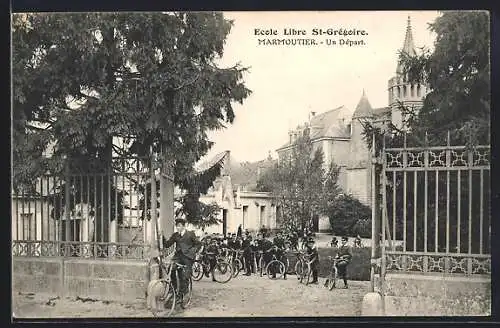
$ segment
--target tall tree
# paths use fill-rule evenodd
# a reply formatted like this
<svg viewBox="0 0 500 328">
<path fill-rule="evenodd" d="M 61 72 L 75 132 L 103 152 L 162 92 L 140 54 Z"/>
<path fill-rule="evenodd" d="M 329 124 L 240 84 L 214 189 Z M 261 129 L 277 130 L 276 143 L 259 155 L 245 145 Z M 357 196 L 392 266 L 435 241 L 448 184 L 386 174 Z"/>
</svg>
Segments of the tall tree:
<svg viewBox="0 0 500 328">
<path fill-rule="evenodd" d="M 403 69 L 403 73 L 410 82 L 426 84 L 430 89 L 424 100 L 423 107 L 418 110 L 400 105 L 400 109 L 406 114 L 406 122 L 412 131 L 407 136 L 408 140 L 420 144 L 429 143 L 442 144 L 450 131 L 451 142 L 456 144 L 473 143 L 490 144 L 490 99 L 491 95 L 490 72 L 490 37 L 489 14 L 485 11 L 448 11 L 442 13 L 433 23 L 429 24 L 429 29 L 436 34 L 433 52 L 423 47 L 419 54 L 411 56 L 404 52 L 399 53 Z M 392 125 L 390 129 L 395 137 L 391 141 L 398 144 L 402 142 L 403 134 Z M 380 129 L 367 124 L 366 135 L 370 146 L 372 133 L 381 133 Z"/>
<path fill-rule="evenodd" d="M 13 172 L 15 185 L 29 182 L 49 169 L 53 172 L 60 171 L 65 157 L 70 159 L 93 158 L 102 161 L 110 157 L 112 136 L 119 136 L 133 140 L 121 155 L 148 155 L 150 148 L 158 154 L 162 145 L 172 163 L 175 183 L 185 189 L 191 187 L 196 178 L 193 166 L 210 148 L 212 144 L 206 135 L 209 130 L 220 129 L 234 120 L 233 102 L 242 102 L 250 93 L 241 80 L 246 69 L 238 64 L 227 68 L 218 67 L 216 62 L 223 54 L 224 44 L 232 25 L 221 13 L 200 12 L 196 13 L 84 13 L 68 14 L 50 13 L 13 15 L 12 47 L 13 51 L 13 117 L 14 121 L 13 146 Z M 51 142 L 54 146 L 54 156 L 49 159 L 43 158 L 42 153 Z"/>
<path fill-rule="evenodd" d="M 308 137 L 304 136 L 299 139 L 290 151 L 288 158 L 281 160 L 278 165 L 266 171 L 258 180 L 257 187 L 259 191 L 268 191 L 272 193 L 280 209 L 284 227 L 293 230 L 301 230 L 312 225 L 313 215 L 327 214 L 327 209 L 340 191 L 337 183 L 338 177 L 338 168 L 332 164 L 327 171 L 324 167 L 323 153 L 321 149 L 314 150 L 314 146 Z"/>
</svg>

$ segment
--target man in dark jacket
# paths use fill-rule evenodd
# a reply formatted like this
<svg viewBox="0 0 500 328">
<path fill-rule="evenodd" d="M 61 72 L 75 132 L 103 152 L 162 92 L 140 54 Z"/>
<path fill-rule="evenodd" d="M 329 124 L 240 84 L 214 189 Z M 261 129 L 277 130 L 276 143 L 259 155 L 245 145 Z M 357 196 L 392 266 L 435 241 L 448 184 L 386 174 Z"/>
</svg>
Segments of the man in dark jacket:
<svg viewBox="0 0 500 328">
<path fill-rule="evenodd" d="M 314 279 L 310 282 L 313 284 L 317 284 L 318 282 L 319 259 L 319 256 L 317 247 L 316 247 L 314 238 L 312 238 L 312 237 L 307 240 L 306 249 L 307 258 L 311 264 L 312 275 L 312 279 Z"/>
<path fill-rule="evenodd" d="M 253 270 L 252 251 L 252 245 L 251 247 L 252 242 L 252 238 L 251 236 L 247 236 L 242 242 L 243 256 L 245 262 L 244 265 L 246 271 L 244 275 L 249 276 L 250 276 Z"/>
<path fill-rule="evenodd" d="M 349 248 L 347 244 L 348 242 L 348 238 L 346 237 L 342 237 L 341 241 L 341 245 L 337 254 L 336 257 L 338 260 L 336 265 L 338 270 L 339 277 L 343 279 L 344 284 L 344 288 L 348 289 L 347 278 L 347 267 L 350 262 L 351 262 L 352 256 Z"/>
<path fill-rule="evenodd" d="M 175 223 L 177 231 L 172 234 L 168 240 L 163 236 L 162 236 L 164 248 L 170 248 L 175 242 L 176 248 L 175 253 L 172 259 L 175 262 L 186 266 L 185 271 L 181 271 L 182 275 L 180 281 L 180 285 L 181 296 L 187 292 L 188 280 L 191 275 L 192 266 L 197 252 L 201 246 L 201 243 L 198 239 L 193 231 L 186 230 L 185 225 L 186 223 L 184 219 L 176 219 Z"/>
</svg>

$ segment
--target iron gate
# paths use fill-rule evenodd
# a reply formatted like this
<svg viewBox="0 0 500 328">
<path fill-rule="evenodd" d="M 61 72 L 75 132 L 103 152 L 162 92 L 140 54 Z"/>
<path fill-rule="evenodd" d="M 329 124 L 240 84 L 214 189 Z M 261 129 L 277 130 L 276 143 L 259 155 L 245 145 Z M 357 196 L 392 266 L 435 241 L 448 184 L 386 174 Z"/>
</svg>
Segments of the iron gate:
<svg viewBox="0 0 500 328">
<path fill-rule="evenodd" d="M 490 243 L 491 239 L 490 190 L 490 146 L 451 146 L 449 139 L 445 146 L 430 147 L 407 147 L 406 138 L 401 148 L 382 148 L 379 159 L 379 191 L 381 212 L 374 216 L 374 221 L 381 217 L 380 226 L 375 221 L 373 241 L 380 236 L 382 292 L 386 273 L 414 273 L 456 275 L 491 275 Z"/>
</svg>

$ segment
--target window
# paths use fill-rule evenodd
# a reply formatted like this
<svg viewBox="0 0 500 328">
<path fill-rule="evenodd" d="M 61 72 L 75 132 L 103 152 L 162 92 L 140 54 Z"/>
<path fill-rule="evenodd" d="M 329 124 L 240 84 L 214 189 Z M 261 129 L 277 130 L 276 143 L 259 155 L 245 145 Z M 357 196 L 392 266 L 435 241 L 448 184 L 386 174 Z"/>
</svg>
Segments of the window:
<svg viewBox="0 0 500 328">
<path fill-rule="evenodd" d="M 24 240 L 35 240 L 36 238 L 36 230 L 35 223 L 33 220 L 33 213 L 23 213 L 19 215 L 21 216 L 22 231 L 22 234 L 21 239 Z"/>
<path fill-rule="evenodd" d="M 246 206 L 243 206 L 243 217 L 242 228 L 245 228 L 247 223 L 248 217 L 248 206 L 244 205 Z"/>
<path fill-rule="evenodd" d="M 265 220 L 264 222 L 265 216 L 265 206 L 260 206 L 260 224 L 261 226 L 265 224 Z"/>
</svg>

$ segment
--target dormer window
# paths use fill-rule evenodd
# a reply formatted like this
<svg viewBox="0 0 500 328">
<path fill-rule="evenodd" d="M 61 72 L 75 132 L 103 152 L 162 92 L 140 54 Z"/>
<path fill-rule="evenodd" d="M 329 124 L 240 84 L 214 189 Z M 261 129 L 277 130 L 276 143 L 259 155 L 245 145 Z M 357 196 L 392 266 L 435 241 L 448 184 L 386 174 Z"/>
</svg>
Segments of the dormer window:
<svg viewBox="0 0 500 328">
<path fill-rule="evenodd" d="M 352 134 L 352 124 L 350 123 L 348 124 L 347 125 L 347 130 L 349 134 L 350 137 Z"/>
</svg>

